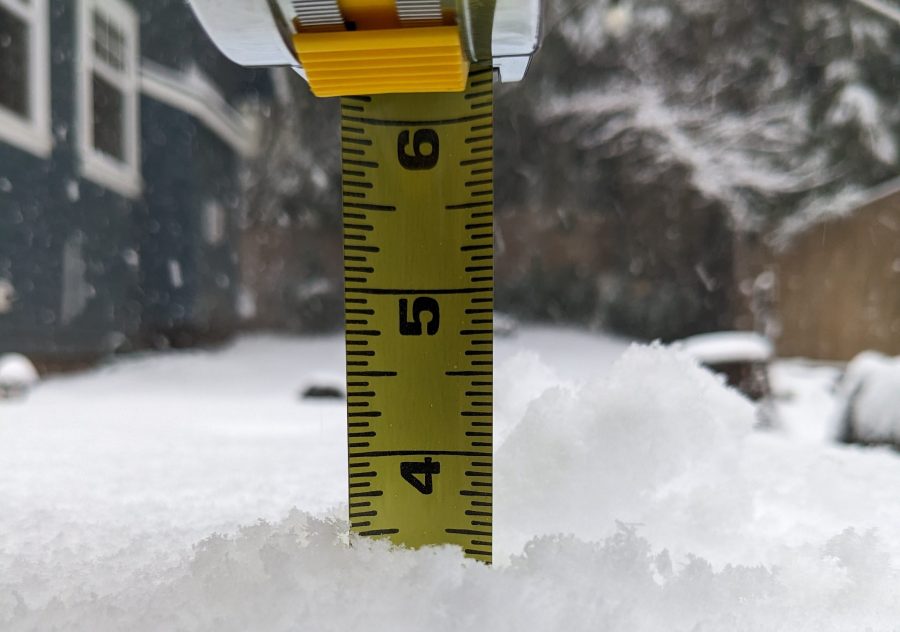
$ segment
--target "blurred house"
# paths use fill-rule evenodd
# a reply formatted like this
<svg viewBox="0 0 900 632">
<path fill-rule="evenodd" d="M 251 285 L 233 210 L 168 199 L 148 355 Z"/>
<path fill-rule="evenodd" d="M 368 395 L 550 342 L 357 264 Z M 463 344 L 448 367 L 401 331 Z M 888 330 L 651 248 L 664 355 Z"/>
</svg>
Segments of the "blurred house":
<svg viewBox="0 0 900 632">
<path fill-rule="evenodd" d="M 775 277 L 774 314 L 778 324 L 777 349 L 780 356 L 799 356 L 830 360 L 849 360 L 861 351 L 869 349 L 892 355 L 900 355 L 900 179 L 891 181 L 871 192 L 867 200 L 852 213 L 808 225 L 773 255 Z"/>
<path fill-rule="evenodd" d="M 176 344 L 192 337 L 227 334 L 236 318 L 236 261 L 229 243 L 236 231 L 236 213 L 241 205 L 238 168 L 255 146 L 253 120 L 240 106 L 256 95 L 262 76 L 236 67 L 215 50 L 183 1 L 75 0 L 71 2 L 0 0 L 0 351 L 16 351 L 55 361 L 89 358 L 125 344 L 133 346 L 166 339 Z"/>
</svg>

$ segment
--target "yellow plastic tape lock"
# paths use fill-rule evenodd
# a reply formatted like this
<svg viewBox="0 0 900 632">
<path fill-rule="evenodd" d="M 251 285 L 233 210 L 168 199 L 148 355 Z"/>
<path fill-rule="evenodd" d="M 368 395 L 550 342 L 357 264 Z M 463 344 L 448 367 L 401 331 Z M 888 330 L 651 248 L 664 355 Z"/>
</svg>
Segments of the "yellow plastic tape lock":
<svg viewBox="0 0 900 632">
<path fill-rule="evenodd" d="M 306 72 L 308 82 L 314 94 L 321 97 L 399 93 L 443 92 L 461 92 L 465 87 L 470 64 L 463 52 L 456 25 L 426 27 L 327 32 L 304 32 L 294 36 L 294 45 Z"/>
</svg>

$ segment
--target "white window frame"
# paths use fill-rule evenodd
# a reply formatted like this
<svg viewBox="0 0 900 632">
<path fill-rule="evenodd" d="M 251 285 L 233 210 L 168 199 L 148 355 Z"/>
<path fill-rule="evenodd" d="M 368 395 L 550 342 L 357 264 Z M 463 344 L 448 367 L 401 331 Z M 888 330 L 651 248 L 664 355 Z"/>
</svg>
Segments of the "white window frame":
<svg viewBox="0 0 900 632">
<path fill-rule="evenodd" d="M 17 0 L 0 0 L 0 6 L 25 22 L 28 30 L 28 50 L 30 75 L 27 79 L 27 86 L 30 112 L 28 117 L 22 117 L 20 113 L 12 111 L 0 105 L 0 141 L 4 141 L 40 157 L 49 157 L 53 145 L 50 124 L 50 62 L 49 21 L 47 0 L 29 0 L 28 4 Z"/>
<path fill-rule="evenodd" d="M 140 165 L 139 76 L 139 22 L 136 10 L 123 0 L 78 0 L 78 62 L 77 67 L 78 138 L 82 175 L 91 180 L 126 197 L 134 198 L 140 195 L 142 188 Z M 95 72 L 122 93 L 124 107 L 122 138 L 125 160 L 120 161 L 96 149 L 93 140 L 93 76 Z M 124 70 L 117 72 L 96 57 L 93 43 L 94 13 L 96 9 L 124 35 Z"/>
</svg>

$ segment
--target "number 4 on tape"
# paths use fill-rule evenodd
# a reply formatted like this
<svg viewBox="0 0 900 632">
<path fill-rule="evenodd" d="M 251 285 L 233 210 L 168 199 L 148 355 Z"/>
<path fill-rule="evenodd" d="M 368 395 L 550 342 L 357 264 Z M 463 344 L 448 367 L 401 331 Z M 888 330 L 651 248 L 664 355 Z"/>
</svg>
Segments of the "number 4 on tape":
<svg viewBox="0 0 900 632">
<path fill-rule="evenodd" d="M 416 489 L 423 494 L 428 495 L 433 493 L 433 475 L 440 474 L 440 463 L 432 460 L 430 457 L 426 457 L 423 462 L 401 462 L 400 466 L 401 476 Z M 419 479 L 416 475 L 423 475 L 424 479 Z"/>
</svg>

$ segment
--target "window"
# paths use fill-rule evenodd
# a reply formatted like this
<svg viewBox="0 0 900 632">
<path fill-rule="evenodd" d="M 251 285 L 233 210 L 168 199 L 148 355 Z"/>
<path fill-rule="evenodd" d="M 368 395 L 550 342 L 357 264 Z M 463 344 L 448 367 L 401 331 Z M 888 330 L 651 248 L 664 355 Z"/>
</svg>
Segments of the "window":
<svg viewBox="0 0 900 632">
<path fill-rule="evenodd" d="M 49 53 L 47 0 L 0 0 L 0 141 L 8 142 L 34 154 L 45 157 L 49 155 L 52 147 L 49 110 Z"/>
<path fill-rule="evenodd" d="M 141 185 L 139 151 L 138 88 L 138 25 L 136 11 L 123 0 L 80 0 L 79 23 L 79 139 L 83 174 L 96 182 L 125 196 L 134 197 L 140 193 Z"/>
</svg>

